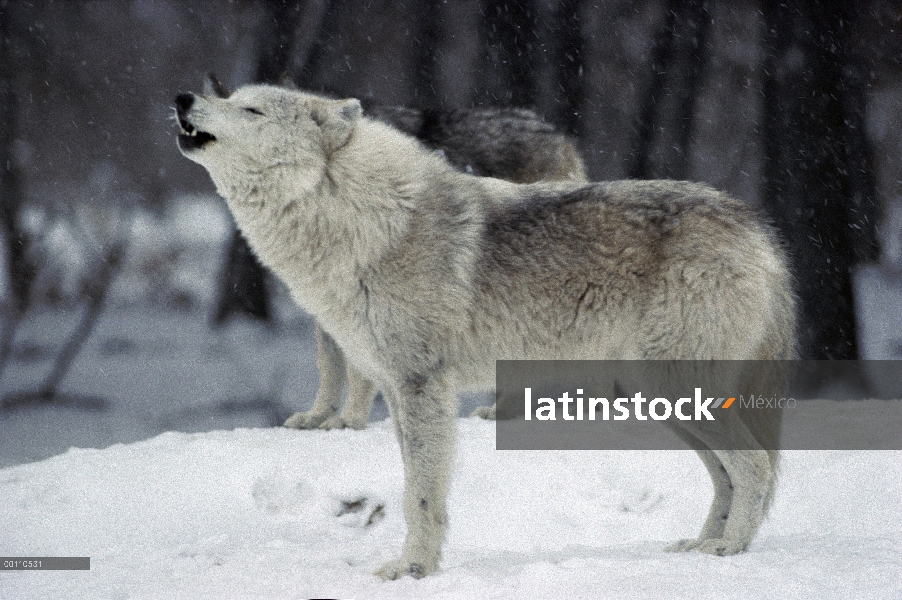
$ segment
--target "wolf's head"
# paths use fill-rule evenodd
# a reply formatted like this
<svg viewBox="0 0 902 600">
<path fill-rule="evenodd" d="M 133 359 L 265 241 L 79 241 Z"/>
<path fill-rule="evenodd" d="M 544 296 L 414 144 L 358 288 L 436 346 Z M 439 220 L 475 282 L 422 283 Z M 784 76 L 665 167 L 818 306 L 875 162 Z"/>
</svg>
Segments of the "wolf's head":
<svg viewBox="0 0 902 600">
<path fill-rule="evenodd" d="M 207 168 L 214 180 L 227 175 L 233 177 L 243 173 L 259 173 L 278 167 L 294 168 L 306 172 L 321 172 L 329 156 L 346 145 L 352 136 L 362 110 L 357 99 L 334 100 L 288 88 L 265 85 L 248 85 L 230 94 L 209 75 L 202 94 L 182 93 L 175 100 L 177 119 L 181 129 L 177 144 L 185 156 Z"/>
</svg>

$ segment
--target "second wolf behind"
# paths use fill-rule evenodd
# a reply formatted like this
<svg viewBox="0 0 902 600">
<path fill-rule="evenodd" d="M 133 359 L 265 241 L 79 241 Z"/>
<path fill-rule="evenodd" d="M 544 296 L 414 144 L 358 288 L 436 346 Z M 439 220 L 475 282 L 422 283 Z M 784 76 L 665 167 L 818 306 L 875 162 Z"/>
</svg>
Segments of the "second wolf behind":
<svg viewBox="0 0 902 600">
<path fill-rule="evenodd" d="M 432 111 L 403 107 L 371 106 L 366 109 L 368 114 L 418 139 L 426 146 L 442 153 L 452 165 L 471 174 L 500 178 L 516 183 L 534 183 L 540 181 L 586 181 L 585 167 L 572 138 L 558 131 L 533 111 L 520 108 L 489 107 L 446 111 Z M 317 324 L 315 331 L 320 382 L 314 402 L 309 411 L 296 413 L 287 419 L 283 426 L 299 429 L 365 428 L 371 412 L 376 390 L 374 384 L 348 362 L 344 354 L 331 337 Z M 474 414 L 489 419 L 495 419 L 495 404 L 477 408 Z M 341 408 L 342 392 L 346 384 L 347 400 Z"/>
</svg>

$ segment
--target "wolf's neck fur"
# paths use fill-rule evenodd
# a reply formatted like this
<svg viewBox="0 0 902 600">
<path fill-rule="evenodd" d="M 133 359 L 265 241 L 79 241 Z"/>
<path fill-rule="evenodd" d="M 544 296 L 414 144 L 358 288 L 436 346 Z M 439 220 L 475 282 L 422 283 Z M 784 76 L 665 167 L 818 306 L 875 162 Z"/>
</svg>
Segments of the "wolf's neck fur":
<svg viewBox="0 0 902 600">
<path fill-rule="evenodd" d="M 306 172 L 297 166 L 281 166 L 267 171 L 247 174 L 240 182 L 220 191 L 227 201 L 237 223 L 262 261 L 287 283 L 296 301 L 315 316 L 326 317 L 340 305 L 361 302 L 362 284 L 369 269 L 377 269 L 380 262 L 395 257 L 413 231 L 430 226 L 424 219 L 446 211 L 445 219 L 461 223 L 460 244 L 453 250 L 462 256 L 448 256 L 449 262 L 462 261 L 457 272 L 468 273 L 482 218 L 478 203 L 462 204 L 435 209 L 435 203 L 448 203 L 446 198 L 435 198 L 434 182 L 469 179 L 474 186 L 477 179 L 458 173 L 445 161 L 424 148 L 416 141 L 378 122 L 361 119 L 348 144 L 328 157 L 324 169 L 318 173 Z M 233 176 L 221 179 L 233 181 Z"/>
</svg>

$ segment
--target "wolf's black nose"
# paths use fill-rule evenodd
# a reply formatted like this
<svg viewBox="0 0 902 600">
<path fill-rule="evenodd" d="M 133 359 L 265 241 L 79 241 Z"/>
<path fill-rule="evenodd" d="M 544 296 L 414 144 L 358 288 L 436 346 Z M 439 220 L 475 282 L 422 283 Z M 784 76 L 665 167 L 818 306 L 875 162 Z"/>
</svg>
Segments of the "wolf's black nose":
<svg viewBox="0 0 902 600">
<path fill-rule="evenodd" d="M 190 93 L 184 93 L 178 95 L 175 100 L 175 103 L 180 114 L 183 114 L 189 110 L 193 104 L 194 100 L 194 95 Z"/>
</svg>

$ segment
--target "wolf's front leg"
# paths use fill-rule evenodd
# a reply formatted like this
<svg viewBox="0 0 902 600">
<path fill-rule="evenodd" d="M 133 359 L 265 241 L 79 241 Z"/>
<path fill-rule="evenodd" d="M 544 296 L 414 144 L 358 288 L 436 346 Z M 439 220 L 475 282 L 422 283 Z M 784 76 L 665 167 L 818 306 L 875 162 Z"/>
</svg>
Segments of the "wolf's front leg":
<svg viewBox="0 0 902 600">
<path fill-rule="evenodd" d="M 454 444 L 455 418 L 458 409 L 456 395 L 435 386 L 417 383 L 403 386 L 399 392 L 388 392 L 401 448 L 405 472 L 404 513 L 408 530 L 400 559 L 382 565 L 375 573 L 385 579 L 396 579 L 408 574 L 420 578 L 437 570 L 447 526 L 446 497 Z"/>
<path fill-rule="evenodd" d="M 346 371 L 344 354 L 329 334 L 324 331 L 319 325 L 315 325 L 315 333 L 317 344 L 317 364 L 320 375 L 319 387 L 313 404 L 309 412 L 298 412 L 287 419 L 283 426 L 298 429 L 310 429 L 319 427 L 328 419 L 337 413 L 341 403 L 341 396 L 345 382 L 345 375 Z"/>
</svg>

